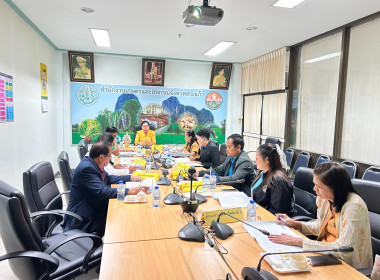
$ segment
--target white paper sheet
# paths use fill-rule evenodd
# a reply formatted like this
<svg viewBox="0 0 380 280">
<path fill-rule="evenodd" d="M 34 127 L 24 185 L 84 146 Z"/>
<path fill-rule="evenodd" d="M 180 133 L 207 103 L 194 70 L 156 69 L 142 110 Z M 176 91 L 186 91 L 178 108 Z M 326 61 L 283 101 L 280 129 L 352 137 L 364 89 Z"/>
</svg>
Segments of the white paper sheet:
<svg viewBox="0 0 380 280">
<path fill-rule="evenodd" d="M 213 195 L 219 199 L 219 202 L 223 209 L 224 208 L 247 207 L 250 201 L 250 197 L 248 197 L 245 193 L 241 192 L 226 192 L 224 193 L 220 192 L 218 193 L 213 193 Z"/>
</svg>

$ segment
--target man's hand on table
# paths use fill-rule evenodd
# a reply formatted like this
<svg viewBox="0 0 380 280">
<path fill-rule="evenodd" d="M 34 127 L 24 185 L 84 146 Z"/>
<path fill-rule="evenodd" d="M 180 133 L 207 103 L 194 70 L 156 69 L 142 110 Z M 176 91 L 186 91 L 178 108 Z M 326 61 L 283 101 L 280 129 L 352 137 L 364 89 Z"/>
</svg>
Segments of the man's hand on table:
<svg viewBox="0 0 380 280">
<path fill-rule="evenodd" d="M 128 190 L 128 195 L 135 195 L 139 193 L 141 191 L 145 192 L 146 194 L 147 192 L 150 188 L 147 186 L 137 186 L 139 187 L 132 188 Z"/>
<path fill-rule="evenodd" d="M 133 176 L 132 174 L 131 179 L 131 181 L 134 182 L 142 182 L 142 177 L 138 176 Z"/>
</svg>

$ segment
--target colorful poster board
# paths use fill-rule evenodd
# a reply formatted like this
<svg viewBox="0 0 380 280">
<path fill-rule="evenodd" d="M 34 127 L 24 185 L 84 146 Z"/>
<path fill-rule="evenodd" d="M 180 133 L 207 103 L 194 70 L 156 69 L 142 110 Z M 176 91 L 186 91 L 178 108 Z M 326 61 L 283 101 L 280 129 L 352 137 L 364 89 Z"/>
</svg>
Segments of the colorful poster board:
<svg viewBox="0 0 380 280">
<path fill-rule="evenodd" d="M 120 137 L 129 132 L 134 140 L 134 128 L 144 120 L 148 120 L 155 128 L 157 144 L 185 143 L 184 138 L 185 131 L 190 129 L 197 131 L 202 128 L 210 129 L 211 138 L 221 143 L 225 142 L 225 133 L 227 90 L 188 89 L 157 87 L 113 85 L 85 83 L 71 83 L 71 105 L 72 143 L 77 144 L 84 137 L 90 142 L 95 140 L 101 132 L 104 132 L 107 126 L 114 126 L 118 128 Z"/>
<path fill-rule="evenodd" d="M 42 63 L 40 63 L 40 70 L 41 88 L 41 108 L 42 112 L 47 112 L 48 110 L 48 101 L 47 82 L 47 66 Z"/>
<path fill-rule="evenodd" d="M 14 111 L 13 90 L 13 77 L 9 75 L 0 72 L 0 122 L 9 122 L 14 121 Z"/>
</svg>

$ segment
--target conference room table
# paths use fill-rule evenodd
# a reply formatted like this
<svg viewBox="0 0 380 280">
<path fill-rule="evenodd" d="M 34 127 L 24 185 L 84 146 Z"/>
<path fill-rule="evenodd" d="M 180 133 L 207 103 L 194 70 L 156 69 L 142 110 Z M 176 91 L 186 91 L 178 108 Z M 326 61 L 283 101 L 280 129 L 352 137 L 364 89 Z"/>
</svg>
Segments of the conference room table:
<svg viewBox="0 0 380 280">
<path fill-rule="evenodd" d="M 246 266 L 256 267 L 260 257 L 260 252 L 264 252 L 257 242 L 246 231 L 240 222 L 228 223 L 234 230 L 234 234 L 225 240 L 217 239 L 229 253 L 224 254 L 225 262 L 216 250 L 210 247 L 207 243 L 185 241 L 178 238 L 178 231 L 189 222 L 190 218 L 185 216 L 180 205 L 165 205 L 162 200 L 167 194 L 173 191 L 172 186 L 161 186 L 161 205 L 157 207 L 152 207 L 152 194 L 148 194 L 148 203 L 125 203 L 112 198 L 109 203 L 104 239 L 103 252 L 99 279 L 226 279 L 226 274 L 230 273 L 234 279 L 242 279 L 241 272 L 242 268 Z M 261 268 L 271 272 L 280 279 L 328 279 L 332 278 L 339 279 L 368 279 L 346 263 L 337 265 L 313 267 L 309 272 L 280 274 L 274 271 L 264 260 Z M 208 196 L 208 201 L 200 205 L 195 214 L 199 220 L 203 211 L 222 209 L 218 201 Z M 260 206 L 257 209 L 257 215 L 263 220 L 275 220 L 275 216 Z M 246 218 L 246 208 L 242 207 L 245 220 Z M 218 186 L 215 191 L 219 191 Z"/>
</svg>

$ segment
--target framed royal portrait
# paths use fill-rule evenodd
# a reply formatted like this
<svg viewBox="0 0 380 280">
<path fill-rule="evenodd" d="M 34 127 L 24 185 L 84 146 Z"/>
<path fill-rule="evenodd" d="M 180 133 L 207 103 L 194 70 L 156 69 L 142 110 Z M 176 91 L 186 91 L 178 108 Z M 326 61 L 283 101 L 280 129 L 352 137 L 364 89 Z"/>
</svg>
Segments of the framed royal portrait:
<svg viewBox="0 0 380 280">
<path fill-rule="evenodd" d="M 143 58 L 142 61 L 142 85 L 151 86 L 164 86 L 165 64 L 165 60 L 149 59 Z"/>
<path fill-rule="evenodd" d="M 229 87 L 230 79 L 232 68 L 232 63 L 216 63 L 214 62 L 212 66 L 211 76 L 210 80 L 210 84 L 209 88 L 212 89 L 220 89 L 227 90 Z"/>
<path fill-rule="evenodd" d="M 95 79 L 94 78 L 94 68 L 93 53 L 74 52 L 70 51 L 68 53 L 69 60 L 70 78 L 71 82 L 85 82 L 94 83 Z"/>
</svg>

